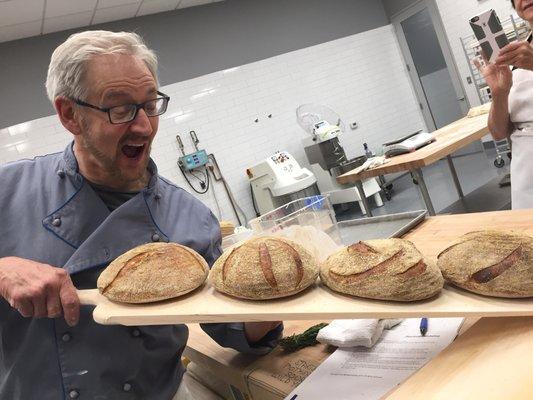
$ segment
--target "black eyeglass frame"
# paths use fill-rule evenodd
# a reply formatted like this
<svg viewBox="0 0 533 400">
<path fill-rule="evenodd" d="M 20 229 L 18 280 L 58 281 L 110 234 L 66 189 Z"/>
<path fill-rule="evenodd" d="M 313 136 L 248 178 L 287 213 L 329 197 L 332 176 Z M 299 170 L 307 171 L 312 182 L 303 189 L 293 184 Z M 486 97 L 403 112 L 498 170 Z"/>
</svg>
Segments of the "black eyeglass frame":
<svg viewBox="0 0 533 400">
<path fill-rule="evenodd" d="M 159 91 L 155 92 L 160 96 L 142 103 L 136 104 L 124 104 L 116 106 L 103 108 L 99 107 L 75 98 L 71 99 L 73 101 L 77 104 L 81 106 L 88 107 L 100 111 L 107 113 L 109 122 L 112 124 L 121 124 L 130 122 L 134 120 L 137 116 L 140 109 L 144 109 L 146 113 L 145 105 L 150 102 L 159 100 L 160 99 L 164 99 L 166 100 L 164 109 L 157 114 L 153 115 L 149 115 L 149 117 L 153 117 L 158 116 L 164 114 L 167 110 L 169 101 L 171 97 Z M 119 122 L 112 122 L 110 110 L 114 108 L 127 106 L 128 105 L 136 107 L 135 113 L 131 119 L 127 121 Z"/>
</svg>

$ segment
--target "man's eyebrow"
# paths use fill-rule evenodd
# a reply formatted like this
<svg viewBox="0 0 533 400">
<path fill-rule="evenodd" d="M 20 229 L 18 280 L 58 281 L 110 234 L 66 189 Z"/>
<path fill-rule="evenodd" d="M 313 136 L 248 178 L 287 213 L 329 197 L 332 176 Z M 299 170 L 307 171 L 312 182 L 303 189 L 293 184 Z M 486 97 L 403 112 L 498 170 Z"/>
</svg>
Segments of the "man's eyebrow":
<svg viewBox="0 0 533 400">
<path fill-rule="evenodd" d="M 104 100 L 111 100 L 117 98 L 127 98 L 131 99 L 132 98 L 130 93 L 120 90 L 111 90 L 104 95 Z M 147 89 L 147 95 L 156 95 L 158 90 L 154 87 Z"/>
<path fill-rule="evenodd" d="M 123 91 L 115 90 L 111 90 L 104 95 L 104 100 L 106 100 L 118 98 L 125 98 L 123 97 L 131 98 L 131 95 L 128 93 Z"/>
</svg>

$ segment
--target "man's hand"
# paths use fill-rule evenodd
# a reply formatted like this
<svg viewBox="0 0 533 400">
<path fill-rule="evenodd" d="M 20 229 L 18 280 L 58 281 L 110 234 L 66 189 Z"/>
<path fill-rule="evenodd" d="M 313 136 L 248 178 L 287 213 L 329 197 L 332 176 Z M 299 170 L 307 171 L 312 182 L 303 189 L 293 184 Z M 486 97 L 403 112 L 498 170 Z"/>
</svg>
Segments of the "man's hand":
<svg viewBox="0 0 533 400">
<path fill-rule="evenodd" d="M 529 70 L 533 70 L 533 48 L 529 42 L 525 41 L 518 41 L 509 44 L 502 49 L 499 54 L 495 61 L 496 65 L 504 66 L 514 66 L 522 69 Z"/>
<path fill-rule="evenodd" d="M 282 321 L 277 321 L 273 322 L 244 322 L 244 331 L 246 338 L 250 344 L 256 343 L 260 340 L 269 332 L 281 325 Z"/>
<path fill-rule="evenodd" d="M 63 269 L 25 259 L 13 257 L 0 258 L 0 296 L 6 299 L 13 308 L 17 309 L 23 317 L 43 317 L 56 318 L 63 315 L 68 325 L 73 326 L 77 324 L 79 319 L 79 300 L 74 286 L 68 273 Z"/>
</svg>

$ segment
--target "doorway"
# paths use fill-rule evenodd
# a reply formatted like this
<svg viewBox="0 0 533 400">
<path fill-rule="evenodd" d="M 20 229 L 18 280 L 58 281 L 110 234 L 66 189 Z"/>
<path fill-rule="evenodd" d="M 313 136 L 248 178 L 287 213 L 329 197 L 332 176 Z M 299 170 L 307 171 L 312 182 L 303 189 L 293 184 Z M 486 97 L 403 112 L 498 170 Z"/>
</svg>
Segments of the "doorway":
<svg viewBox="0 0 533 400">
<path fill-rule="evenodd" d="M 393 17 L 392 20 L 400 45 L 428 130 L 432 131 L 440 128 L 463 117 L 467 112 L 469 108 L 468 102 L 457 71 L 436 4 L 432 1 L 420 1 Z"/>
</svg>

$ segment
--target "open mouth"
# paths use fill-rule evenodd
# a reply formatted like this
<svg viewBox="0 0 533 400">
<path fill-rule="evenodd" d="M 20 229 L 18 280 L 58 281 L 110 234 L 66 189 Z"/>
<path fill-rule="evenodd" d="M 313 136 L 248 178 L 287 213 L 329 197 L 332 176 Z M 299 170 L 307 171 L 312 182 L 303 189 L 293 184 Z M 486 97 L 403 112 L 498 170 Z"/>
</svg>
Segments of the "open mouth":
<svg viewBox="0 0 533 400">
<path fill-rule="evenodd" d="M 127 158 L 132 159 L 138 159 L 143 155 L 146 144 L 130 144 L 128 145 L 124 145 L 122 148 L 122 152 Z"/>
</svg>

